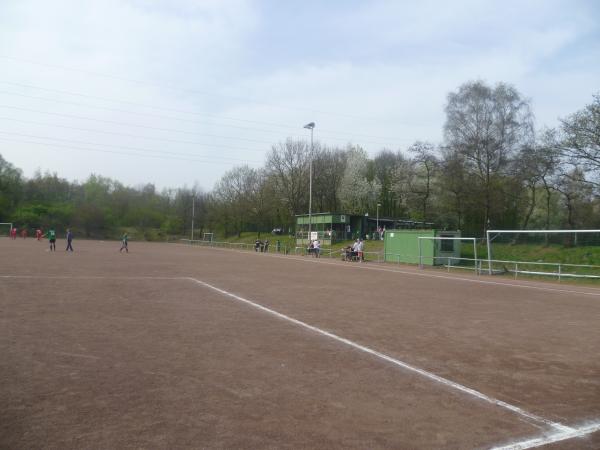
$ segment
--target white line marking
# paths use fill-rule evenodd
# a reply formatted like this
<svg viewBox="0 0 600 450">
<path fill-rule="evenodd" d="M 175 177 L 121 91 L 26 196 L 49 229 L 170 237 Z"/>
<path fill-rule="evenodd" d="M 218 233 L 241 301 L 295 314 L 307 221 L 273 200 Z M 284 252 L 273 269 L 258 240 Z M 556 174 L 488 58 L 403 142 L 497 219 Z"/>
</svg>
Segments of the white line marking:
<svg viewBox="0 0 600 450">
<path fill-rule="evenodd" d="M 64 352 L 53 352 L 54 354 L 72 357 L 83 358 L 97 360 L 101 358 L 96 356 L 76 353 Z"/>
<path fill-rule="evenodd" d="M 569 431 L 561 431 L 549 434 L 544 436 L 510 444 L 503 446 L 493 448 L 492 450 L 523 450 L 538 447 L 545 445 L 570 439 L 577 438 L 600 431 L 600 422 L 576 428 Z"/>
<path fill-rule="evenodd" d="M 190 277 L 188 279 L 200 285 L 208 288 L 267 313 L 337 341 L 381 359 L 449 387 L 470 395 L 497 406 L 501 407 L 532 421 L 544 424 L 561 431 L 574 431 L 569 427 L 526 411 L 518 407 L 494 398 L 475 390 L 404 362 L 370 348 L 357 343 L 301 321 L 266 307 L 247 299 L 197 279 Z"/>
<path fill-rule="evenodd" d="M 600 296 L 600 292 L 596 292 L 573 290 L 530 285 L 515 283 L 475 279 L 456 276 L 451 276 L 417 272 L 370 266 L 361 264 L 342 264 L 322 260 L 308 259 L 291 255 L 286 256 L 270 254 L 259 254 L 263 257 L 281 258 L 283 259 L 315 264 L 320 264 L 333 265 L 337 267 L 342 267 L 363 270 L 372 270 L 424 277 L 445 279 L 453 281 L 463 281 L 473 283 L 529 289 L 563 293 L 587 295 L 592 296 Z M 196 248 L 224 251 L 229 251 L 249 255 L 256 256 L 253 252 L 231 249 L 208 247 L 198 247 Z M 186 244 L 173 244 L 188 247 Z"/>
<path fill-rule="evenodd" d="M 88 276 L 84 275 L 80 276 L 50 275 L 0 275 L 0 279 L 57 279 L 80 280 L 172 280 L 181 280 L 186 278 L 184 277 L 175 277 L 153 276 Z"/>
</svg>

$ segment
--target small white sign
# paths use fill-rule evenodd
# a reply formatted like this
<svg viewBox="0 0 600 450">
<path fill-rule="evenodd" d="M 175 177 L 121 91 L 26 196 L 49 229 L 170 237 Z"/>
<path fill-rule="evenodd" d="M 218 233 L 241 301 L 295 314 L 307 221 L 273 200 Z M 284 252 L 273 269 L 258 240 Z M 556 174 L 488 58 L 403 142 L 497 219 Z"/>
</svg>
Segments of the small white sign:
<svg viewBox="0 0 600 450">
<path fill-rule="evenodd" d="M 390 233 L 390 237 L 393 238 L 394 237 L 394 233 Z"/>
<path fill-rule="evenodd" d="M 310 240 L 317 240 L 318 238 L 318 232 L 316 231 L 311 231 L 310 236 Z"/>
</svg>

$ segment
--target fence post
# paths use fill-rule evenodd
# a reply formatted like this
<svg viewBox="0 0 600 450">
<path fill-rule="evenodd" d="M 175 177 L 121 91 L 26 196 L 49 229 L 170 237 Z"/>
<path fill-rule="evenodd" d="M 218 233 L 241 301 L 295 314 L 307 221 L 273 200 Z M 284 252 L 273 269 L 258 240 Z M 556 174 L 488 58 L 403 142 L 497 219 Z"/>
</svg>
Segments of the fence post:
<svg viewBox="0 0 600 450">
<path fill-rule="evenodd" d="M 515 263 L 515 274 L 514 278 L 517 279 L 518 273 L 518 263 Z"/>
<path fill-rule="evenodd" d="M 560 284 L 561 281 L 561 265 L 559 262 L 558 267 L 558 278 Z"/>
</svg>

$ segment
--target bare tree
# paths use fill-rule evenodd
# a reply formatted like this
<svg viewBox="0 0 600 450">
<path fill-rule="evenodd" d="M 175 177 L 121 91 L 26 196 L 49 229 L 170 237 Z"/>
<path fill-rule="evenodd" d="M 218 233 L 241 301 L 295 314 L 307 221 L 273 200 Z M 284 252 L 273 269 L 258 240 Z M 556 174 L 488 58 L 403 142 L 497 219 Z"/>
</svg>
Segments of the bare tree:
<svg viewBox="0 0 600 450">
<path fill-rule="evenodd" d="M 316 148 L 313 160 L 313 201 L 318 210 L 322 212 L 330 211 L 331 212 L 338 211 L 340 207 L 339 192 L 346 165 L 346 152 L 336 148 Z"/>
<path fill-rule="evenodd" d="M 374 174 L 381 188 L 379 199 L 378 199 L 382 206 L 381 213 L 388 216 L 397 216 L 404 212 L 401 206 L 400 197 L 394 188 L 394 183 L 398 168 L 404 166 L 405 160 L 404 156 L 400 151 L 396 152 L 384 149 L 378 153 L 373 160 Z"/>
<path fill-rule="evenodd" d="M 463 228 L 463 219 L 467 207 L 469 190 L 469 176 L 465 168 L 464 158 L 462 154 L 447 147 L 443 147 L 438 180 L 439 182 L 439 193 L 442 198 L 449 197 L 448 206 L 446 206 L 454 215 L 456 219 L 456 226 L 459 230 Z M 444 205 L 445 201 L 440 203 Z"/>
<path fill-rule="evenodd" d="M 260 176 L 257 170 L 246 166 L 240 166 L 232 169 L 225 173 L 215 187 L 213 193 L 216 200 L 220 203 L 223 222 L 226 228 L 226 233 L 229 228 L 239 235 L 244 231 L 245 226 L 252 216 L 256 214 L 256 208 L 253 201 L 257 190 Z"/>
<path fill-rule="evenodd" d="M 415 155 L 410 162 L 411 168 L 407 180 L 408 190 L 412 196 L 416 197 L 421 209 L 420 213 L 423 221 L 428 220 L 428 208 L 432 193 L 432 187 L 434 176 L 437 171 L 439 164 L 433 144 L 426 142 L 417 141 L 409 148 L 409 152 Z"/>
<path fill-rule="evenodd" d="M 446 109 L 445 138 L 447 145 L 464 156 L 465 168 L 478 179 L 481 190 L 484 230 L 490 221 L 493 210 L 493 190 L 502 184 L 497 182 L 499 176 L 505 175 L 510 168 L 510 161 L 523 145 L 531 145 L 533 141 L 533 120 L 528 101 L 524 99 L 514 87 L 500 83 L 493 88 L 480 81 L 464 83 L 457 92 L 449 94 Z"/>
<path fill-rule="evenodd" d="M 556 177 L 555 188 L 563 197 L 566 211 L 566 224 L 569 229 L 575 229 L 582 225 L 586 222 L 586 211 L 592 204 L 592 192 L 591 185 L 586 181 L 583 169 L 577 167 L 571 170 L 559 172 Z"/>
<path fill-rule="evenodd" d="M 594 101 L 581 110 L 575 113 L 562 121 L 562 127 L 563 137 L 561 146 L 563 154 L 571 165 L 579 167 L 586 173 L 590 175 L 585 180 L 596 187 L 600 187 L 600 94 L 594 96 Z"/>
<path fill-rule="evenodd" d="M 289 139 L 284 143 L 280 143 L 273 146 L 271 151 L 268 155 L 266 165 L 267 171 L 273 178 L 281 200 L 289 212 L 291 216 L 306 212 L 307 208 L 308 188 L 309 177 L 308 175 L 310 151 L 310 145 L 303 141 L 297 141 Z"/>
</svg>

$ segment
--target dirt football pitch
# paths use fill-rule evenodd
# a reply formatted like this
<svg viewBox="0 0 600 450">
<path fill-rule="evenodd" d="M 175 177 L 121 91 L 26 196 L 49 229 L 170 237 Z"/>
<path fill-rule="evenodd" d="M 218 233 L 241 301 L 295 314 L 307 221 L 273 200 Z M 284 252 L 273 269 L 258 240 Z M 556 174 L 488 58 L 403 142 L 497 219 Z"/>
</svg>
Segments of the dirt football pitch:
<svg viewBox="0 0 600 450">
<path fill-rule="evenodd" d="M 486 449 L 493 448 L 600 449 L 600 288 L 522 281 L 374 263 L 357 263 L 170 244 L 130 243 L 130 253 L 119 253 L 119 242 L 74 241 L 75 253 L 66 253 L 61 239 L 56 252 L 48 252 L 46 242 L 0 238 L 0 449 L 234 448 L 279 449 Z"/>
</svg>

